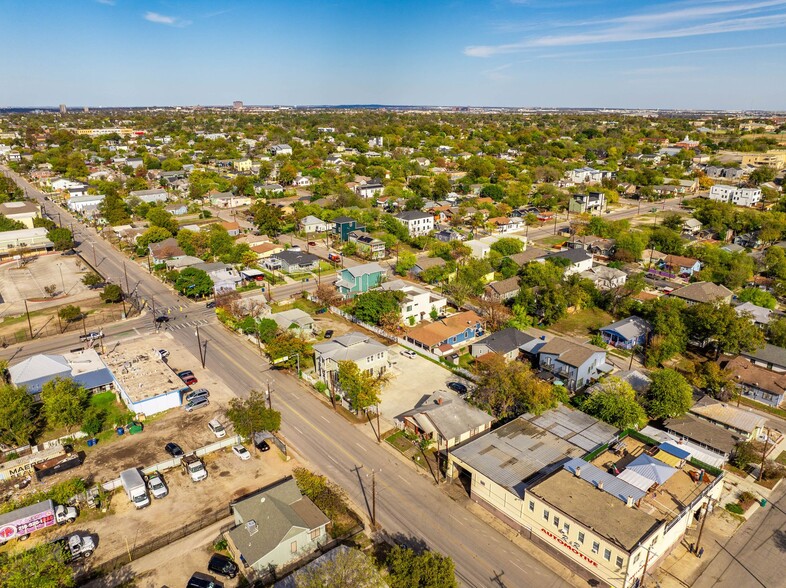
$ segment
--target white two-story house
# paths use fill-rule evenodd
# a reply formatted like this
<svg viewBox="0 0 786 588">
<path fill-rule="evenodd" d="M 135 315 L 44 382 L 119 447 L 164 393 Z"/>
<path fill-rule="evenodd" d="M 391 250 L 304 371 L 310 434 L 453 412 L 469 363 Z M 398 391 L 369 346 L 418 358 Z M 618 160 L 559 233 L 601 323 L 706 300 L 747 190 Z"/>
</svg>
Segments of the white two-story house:
<svg viewBox="0 0 786 588">
<path fill-rule="evenodd" d="M 405 211 L 393 216 L 400 222 L 406 226 L 410 236 L 415 237 L 427 234 L 434 230 L 434 219 L 432 215 L 421 211 Z"/>
<path fill-rule="evenodd" d="M 430 317 L 434 310 L 438 315 L 442 315 L 447 304 L 447 300 L 442 296 L 401 279 L 385 282 L 380 286 L 381 290 L 402 292 L 405 296 L 400 303 L 400 310 L 402 321 L 407 325 L 412 326 Z"/>
</svg>

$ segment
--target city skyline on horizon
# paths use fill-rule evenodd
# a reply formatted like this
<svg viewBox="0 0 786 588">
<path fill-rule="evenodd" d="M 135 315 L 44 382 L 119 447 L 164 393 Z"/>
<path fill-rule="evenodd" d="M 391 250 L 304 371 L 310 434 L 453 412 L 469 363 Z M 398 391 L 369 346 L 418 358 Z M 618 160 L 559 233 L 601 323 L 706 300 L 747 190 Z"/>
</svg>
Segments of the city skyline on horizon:
<svg viewBox="0 0 786 588">
<path fill-rule="evenodd" d="M 2 108 L 49 108 L 61 104 L 99 108 L 231 105 L 237 99 L 250 105 L 426 107 L 628 109 L 664 110 L 785 111 L 786 43 L 780 40 L 786 27 L 786 0 L 696 0 L 692 2 L 649 0 L 633 7 L 622 1 L 531 0 L 439 1 L 427 6 L 407 0 L 395 4 L 338 0 L 329 6 L 312 0 L 288 4 L 276 2 L 264 7 L 247 0 L 223 2 L 172 0 L 85 0 L 74 6 L 43 0 L 34 7 L 0 0 L 9 21 L 8 42 L 0 102 Z"/>
</svg>

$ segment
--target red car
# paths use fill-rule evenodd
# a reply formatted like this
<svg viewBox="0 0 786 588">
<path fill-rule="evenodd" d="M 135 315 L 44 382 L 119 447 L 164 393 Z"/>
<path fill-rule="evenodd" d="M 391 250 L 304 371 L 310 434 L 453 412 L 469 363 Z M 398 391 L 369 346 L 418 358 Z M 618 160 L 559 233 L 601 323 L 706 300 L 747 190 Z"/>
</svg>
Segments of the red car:
<svg viewBox="0 0 786 588">
<path fill-rule="evenodd" d="M 187 385 L 190 386 L 197 383 L 198 381 L 191 370 L 187 370 L 177 373 L 178 377 Z"/>
<path fill-rule="evenodd" d="M 309 246 L 313 246 L 312 247 L 317 245 L 317 243 L 313 241 L 309 241 L 308 244 Z"/>
</svg>

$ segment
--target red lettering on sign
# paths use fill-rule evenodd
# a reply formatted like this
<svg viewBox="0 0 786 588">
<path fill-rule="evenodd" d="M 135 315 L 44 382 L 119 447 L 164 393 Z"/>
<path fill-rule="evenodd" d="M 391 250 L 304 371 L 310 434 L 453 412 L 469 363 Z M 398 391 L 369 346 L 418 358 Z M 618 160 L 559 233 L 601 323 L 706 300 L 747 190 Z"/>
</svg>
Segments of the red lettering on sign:
<svg viewBox="0 0 786 588">
<path fill-rule="evenodd" d="M 558 536 L 552 533 L 544 528 L 540 528 L 542 532 L 554 540 L 563 547 L 581 559 L 591 564 L 596 567 L 599 565 L 593 560 L 587 556 L 582 553 L 572 545 L 564 541 Z"/>
</svg>

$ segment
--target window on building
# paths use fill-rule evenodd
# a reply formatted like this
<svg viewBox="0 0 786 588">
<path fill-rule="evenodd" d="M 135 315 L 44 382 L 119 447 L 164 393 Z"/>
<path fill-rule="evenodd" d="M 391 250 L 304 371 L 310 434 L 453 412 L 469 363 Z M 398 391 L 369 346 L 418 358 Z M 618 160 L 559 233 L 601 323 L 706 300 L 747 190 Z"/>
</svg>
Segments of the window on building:
<svg viewBox="0 0 786 588">
<path fill-rule="evenodd" d="M 585 540 L 585 536 L 584 532 L 579 532 L 578 535 L 578 542 L 582 544 L 583 544 Z"/>
<path fill-rule="evenodd" d="M 607 559 L 605 560 L 610 561 L 611 557 L 611 550 L 609 549 L 604 549 L 604 559 Z"/>
<path fill-rule="evenodd" d="M 534 513 L 535 505 L 534 501 L 529 501 L 529 510 Z"/>
<path fill-rule="evenodd" d="M 593 541 L 592 548 L 592 553 L 598 554 L 600 548 L 600 544 L 597 542 Z"/>
<path fill-rule="evenodd" d="M 543 516 L 544 520 L 548 521 L 550 517 L 550 514 L 548 510 L 544 510 L 543 512 Z"/>
<path fill-rule="evenodd" d="M 291 553 L 297 553 L 297 541 L 292 541 L 291 544 Z"/>
<path fill-rule="evenodd" d="M 555 527 L 559 528 L 560 518 L 557 516 L 556 515 L 553 519 L 553 523 Z"/>
<path fill-rule="evenodd" d="M 565 534 L 569 534 L 570 530 L 570 524 L 566 522 L 565 524 L 564 522 L 564 530 Z"/>
<path fill-rule="evenodd" d="M 633 564 L 635 564 L 639 561 L 640 557 L 640 553 L 641 552 L 637 553 L 633 559 Z"/>
<path fill-rule="evenodd" d="M 616 559 L 616 566 L 617 568 L 621 568 L 623 565 L 623 559 L 621 556 L 617 556 Z"/>
<path fill-rule="evenodd" d="M 311 531 L 310 532 L 310 538 L 312 541 L 317 539 L 320 535 L 320 529 L 318 528 Z"/>
</svg>

